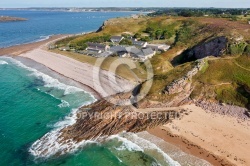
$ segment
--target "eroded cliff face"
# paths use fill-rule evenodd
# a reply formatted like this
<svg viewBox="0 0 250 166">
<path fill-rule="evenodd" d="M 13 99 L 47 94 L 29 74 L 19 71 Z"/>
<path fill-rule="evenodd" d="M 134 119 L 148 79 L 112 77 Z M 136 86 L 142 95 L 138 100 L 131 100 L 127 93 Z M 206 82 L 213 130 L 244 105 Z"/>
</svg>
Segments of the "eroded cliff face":
<svg viewBox="0 0 250 166">
<path fill-rule="evenodd" d="M 218 37 L 206 42 L 200 44 L 186 51 L 185 52 L 185 59 L 188 61 L 205 58 L 205 57 L 209 56 L 213 56 L 217 57 L 222 55 L 226 49 L 227 47 L 227 43 L 228 41 L 226 37 L 222 36 L 220 37 Z"/>
<path fill-rule="evenodd" d="M 102 32 L 100 31 L 104 30 L 105 26 L 108 24 L 108 20 L 106 20 L 106 22 L 105 20 L 101 26 L 100 26 L 96 32 Z"/>
</svg>

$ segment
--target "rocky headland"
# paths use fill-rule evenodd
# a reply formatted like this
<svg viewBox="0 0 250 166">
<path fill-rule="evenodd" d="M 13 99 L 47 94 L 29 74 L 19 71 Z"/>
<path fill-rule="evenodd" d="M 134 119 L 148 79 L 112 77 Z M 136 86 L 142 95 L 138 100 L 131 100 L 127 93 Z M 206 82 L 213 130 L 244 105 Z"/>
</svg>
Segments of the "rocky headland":
<svg viewBox="0 0 250 166">
<path fill-rule="evenodd" d="M 19 21 L 27 21 L 27 19 L 25 18 L 16 17 L 4 16 L 0 16 L 0 22 L 6 22 Z"/>
</svg>

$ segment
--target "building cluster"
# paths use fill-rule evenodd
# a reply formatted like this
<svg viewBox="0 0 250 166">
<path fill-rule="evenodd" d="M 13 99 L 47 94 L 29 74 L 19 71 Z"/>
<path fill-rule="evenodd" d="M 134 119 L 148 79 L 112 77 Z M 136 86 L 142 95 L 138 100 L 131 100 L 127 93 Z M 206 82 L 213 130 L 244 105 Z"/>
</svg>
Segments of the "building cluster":
<svg viewBox="0 0 250 166">
<path fill-rule="evenodd" d="M 124 41 L 124 37 L 120 36 L 112 36 L 110 40 L 111 41 L 113 46 L 110 47 L 109 45 L 97 43 L 90 43 L 92 42 L 87 43 L 87 47 L 85 51 L 81 51 L 81 53 L 97 57 L 107 57 L 113 55 L 117 55 L 121 57 L 128 57 L 137 60 L 144 61 L 148 59 L 153 57 L 157 52 L 162 52 L 167 51 L 170 47 L 170 46 L 163 44 L 147 44 L 149 43 L 143 41 L 139 41 L 136 39 L 132 38 L 130 39 L 132 44 L 131 46 L 119 45 L 119 44 L 123 39 Z"/>
</svg>

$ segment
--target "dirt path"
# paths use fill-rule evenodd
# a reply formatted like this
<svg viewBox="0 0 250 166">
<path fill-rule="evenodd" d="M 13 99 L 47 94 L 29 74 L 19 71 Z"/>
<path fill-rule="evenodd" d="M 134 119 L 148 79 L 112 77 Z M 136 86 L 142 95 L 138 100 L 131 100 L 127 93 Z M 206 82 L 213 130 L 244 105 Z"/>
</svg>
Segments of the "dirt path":
<svg viewBox="0 0 250 166">
<path fill-rule="evenodd" d="M 250 72 L 250 69 L 248 69 L 242 66 L 236 62 L 234 62 L 237 66 L 241 68 Z"/>
</svg>

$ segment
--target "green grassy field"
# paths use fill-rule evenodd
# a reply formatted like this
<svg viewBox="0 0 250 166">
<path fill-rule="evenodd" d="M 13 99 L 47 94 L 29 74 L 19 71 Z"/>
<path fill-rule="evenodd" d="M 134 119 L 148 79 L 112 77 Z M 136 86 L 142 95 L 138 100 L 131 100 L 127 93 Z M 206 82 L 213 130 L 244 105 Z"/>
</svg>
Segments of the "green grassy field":
<svg viewBox="0 0 250 166">
<path fill-rule="evenodd" d="M 193 83 L 196 87 L 193 93 L 192 97 L 195 98 L 203 95 L 205 97 L 209 99 L 215 99 L 222 102 L 242 106 L 246 106 L 250 101 L 250 95 L 246 92 L 245 88 L 250 87 L 250 70 L 248 70 L 249 65 L 244 67 L 244 65 L 250 64 L 250 58 L 243 55 L 235 59 L 224 59 L 212 60 L 208 61 L 208 65 L 205 70 L 204 70 L 196 76 Z M 235 64 L 237 63 L 243 66 L 241 67 Z M 244 64 L 239 62 L 244 61 Z"/>
</svg>

